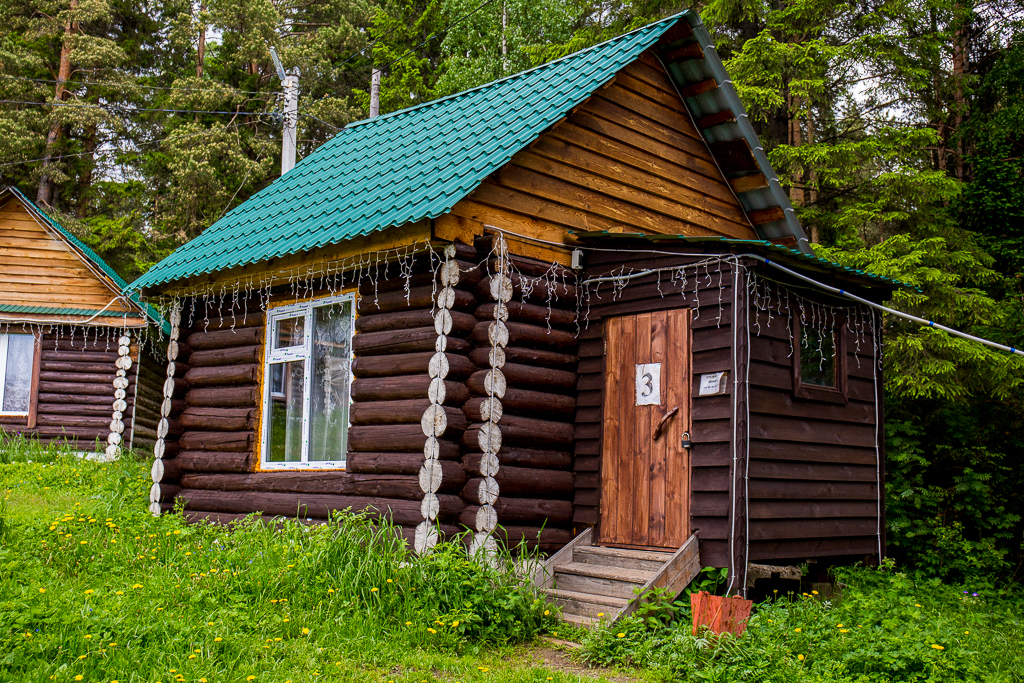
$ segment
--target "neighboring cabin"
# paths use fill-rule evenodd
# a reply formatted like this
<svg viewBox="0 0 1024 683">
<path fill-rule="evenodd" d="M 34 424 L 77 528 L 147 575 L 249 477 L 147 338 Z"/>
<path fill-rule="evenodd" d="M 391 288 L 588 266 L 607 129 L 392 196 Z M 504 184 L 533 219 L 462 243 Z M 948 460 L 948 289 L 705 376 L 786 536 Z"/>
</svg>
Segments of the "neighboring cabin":
<svg viewBox="0 0 1024 683">
<path fill-rule="evenodd" d="M 44 441 L 66 441 L 90 452 L 98 440 L 110 456 L 123 447 L 154 445 L 157 435 L 159 389 L 163 376 L 146 377 L 160 369 L 151 359 L 140 364 L 140 332 L 155 321 L 155 312 L 121 293 L 127 285 L 102 259 L 14 188 L 0 189 L 0 410 L 0 429 Z"/>
<path fill-rule="evenodd" d="M 796 564 L 811 558 L 849 558 L 883 554 L 880 327 L 871 310 L 829 295 L 772 266 L 769 261 L 879 301 L 898 285 L 816 260 L 696 14 L 689 11 L 541 67 L 445 99 L 350 125 L 290 171 L 152 269 L 131 287 L 170 309 L 169 375 L 185 379 L 165 395 L 183 434 L 157 443 L 152 510 L 168 510 L 179 497 L 191 519 L 230 520 L 253 511 L 323 520 L 334 510 L 365 509 L 399 524 L 419 552 L 468 527 L 474 548 L 523 541 L 557 554 L 545 584 L 574 614 L 618 613 L 647 580 L 675 587 L 701 565 L 727 567 L 741 590 L 749 563 Z"/>
</svg>

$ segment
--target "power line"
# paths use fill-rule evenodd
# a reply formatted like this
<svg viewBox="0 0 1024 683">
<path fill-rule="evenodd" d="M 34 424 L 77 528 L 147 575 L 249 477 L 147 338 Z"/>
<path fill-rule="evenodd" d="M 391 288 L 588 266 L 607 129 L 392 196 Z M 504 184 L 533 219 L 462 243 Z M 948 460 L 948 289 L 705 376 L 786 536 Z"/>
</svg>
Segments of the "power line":
<svg viewBox="0 0 1024 683">
<path fill-rule="evenodd" d="M 156 112 L 186 114 L 209 114 L 240 115 L 264 115 L 272 112 L 227 111 L 183 109 L 148 108 L 125 105 L 112 104 L 108 107 L 115 109 L 130 109 L 137 112 Z M 110 113 L 107 107 L 96 105 L 56 102 L 42 102 L 7 100 L 0 100 L 0 104 L 12 104 L 42 106 L 58 106 L 76 108 L 101 110 Z"/>
<path fill-rule="evenodd" d="M 88 86 L 92 85 L 97 86 L 120 88 L 144 88 L 160 90 L 191 92 L 210 92 L 215 93 L 224 91 L 215 88 L 194 88 L 170 86 L 160 86 L 141 84 L 100 82 L 90 81 L 80 82 L 64 81 L 65 85 L 74 86 Z M 0 74 L 3 79 L 55 84 L 61 82 L 54 79 L 47 79 L 13 76 Z M 267 92 L 241 90 L 230 88 L 231 92 L 226 94 L 250 94 L 265 95 Z"/>
</svg>

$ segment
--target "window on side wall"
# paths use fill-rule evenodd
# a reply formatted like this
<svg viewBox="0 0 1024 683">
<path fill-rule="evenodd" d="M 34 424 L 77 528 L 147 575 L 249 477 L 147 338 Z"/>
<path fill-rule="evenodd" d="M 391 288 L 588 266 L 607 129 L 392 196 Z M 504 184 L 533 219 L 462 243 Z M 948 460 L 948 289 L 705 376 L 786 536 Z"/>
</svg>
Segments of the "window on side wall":
<svg viewBox="0 0 1024 683">
<path fill-rule="evenodd" d="M 806 399 L 839 403 L 847 403 L 846 320 L 837 317 L 832 325 L 803 324 L 796 316 L 793 323 L 793 383 L 795 396 Z"/>
<path fill-rule="evenodd" d="M 344 295 L 273 308 L 268 311 L 263 396 L 263 427 L 261 465 L 263 469 L 298 469 L 339 468 L 345 466 L 349 417 L 353 322 L 353 295 Z"/>
<path fill-rule="evenodd" d="M 1 333 L 0 338 L 0 415 L 28 415 L 30 410 L 35 348 L 35 338 L 32 334 L 10 333 Z"/>
</svg>

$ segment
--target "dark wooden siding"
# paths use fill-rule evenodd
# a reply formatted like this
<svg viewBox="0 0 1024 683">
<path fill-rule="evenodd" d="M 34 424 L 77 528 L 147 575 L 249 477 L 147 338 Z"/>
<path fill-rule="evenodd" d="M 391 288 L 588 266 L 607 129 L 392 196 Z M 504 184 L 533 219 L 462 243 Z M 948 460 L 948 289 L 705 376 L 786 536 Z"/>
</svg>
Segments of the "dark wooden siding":
<svg viewBox="0 0 1024 683">
<path fill-rule="evenodd" d="M 700 269 L 700 276 L 695 279 L 693 269 L 686 271 L 687 281 L 684 294 L 681 281 L 672 282 L 670 274 L 653 275 L 634 280 L 616 295 L 610 283 L 604 283 L 596 294 L 592 285 L 588 300 L 582 302 L 575 469 L 577 473 L 575 521 L 580 524 L 598 524 L 600 515 L 599 504 L 604 357 L 603 344 L 603 319 L 614 316 L 683 307 L 695 308 L 691 324 L 693 353 L 692 374 L 691 529 L 699 532 L 701 559 L 703 565 L 724 566 L 728 563 L 728 525 L 732 435 L 731 376 L 727 395 L 697 397 L 700 373 L 732 371 L 732 268 L 728 263 Z M 623 266 L 628 271 L 695 263 L 701 259 L 701 255 L 666 255 L 589 252 L 585 277 L 605 274 Z"/>
</svg>

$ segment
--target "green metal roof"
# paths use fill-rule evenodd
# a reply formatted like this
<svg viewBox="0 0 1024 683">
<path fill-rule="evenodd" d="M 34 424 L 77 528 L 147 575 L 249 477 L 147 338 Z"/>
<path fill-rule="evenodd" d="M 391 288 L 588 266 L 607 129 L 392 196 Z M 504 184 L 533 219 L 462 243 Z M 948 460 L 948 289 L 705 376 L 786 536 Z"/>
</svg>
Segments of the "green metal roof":
<svg viewBox="0 0 1024 683">
<path fill-rule="evenodd" d="M 89 247 L 72 233 L 58 223 L 14 186 L 4 188 L 18 199 L 28 211 L 51 227 L 95 266 L 112 279 L 122 293 L 128 288 L 128 283 Z M 64 309 L 57 307 L 12 306 L 7 305 L 0 309 L 10 313 L 24 313 L 91 316 L 99 312 L 94 310 L 76 309 Z M 133 303 L 140 307 L 152 321 L 165 327 L 167 332 L 170 328 L 153 306 L 141 302 L 136 293 L 129 296 Z M 46 309 L 44 310 L 7 310 L 12 308 L 35 309 Z M 5 191 L 0 190 L 0 199 Z"/>
<path fill-rule="evenodd" d="M 684 15 L 698 18 L 687 11 L 537 68 L 439 100 L 351 124 L 289 171 L 151 269 L 130 286 L 136 290 L 187 277 L 255 263 L 328 245 L 390 227 L 443 215 L 485 179 L 648 48 Z"/>
<path fill-rule="evenodd" d="M 866 278 L 873 281 L 877 285 L 883 285 L 893 288 L 920 289 L 913 285 L 881 275 L 850 267 L 795 249 L 764 240 L 759 240 L 704 236 L 692 236 L 667 234 L 627 233 L 604 231 L 590 231 L 586 232 L 573 232 L 574 236 L 584 242 L 592 240 L 640 240 L 654 242 L 676 242 L 697 243 L 712 242 L 721 244 L 741 246 L 756 251 L 762 251 L 775 254 L 792 259 L 797 263 L 814 265 L 839 274 Z"/>
<path fill-rule="evenodd" d="M 101 313 L 102 309 L 88 309 L 66 308 L 51 306 L 39 306 L 4 304 L 0 303 L 0 313 L 36 314 L 37 315 L 58 315 L 90 317 Z M 135 312 L 115 312 L 107 314 L 112 317 L 123 317 L 126 315 L 133 318 L 139 318 L 142 314 Z"/>
</svg>

